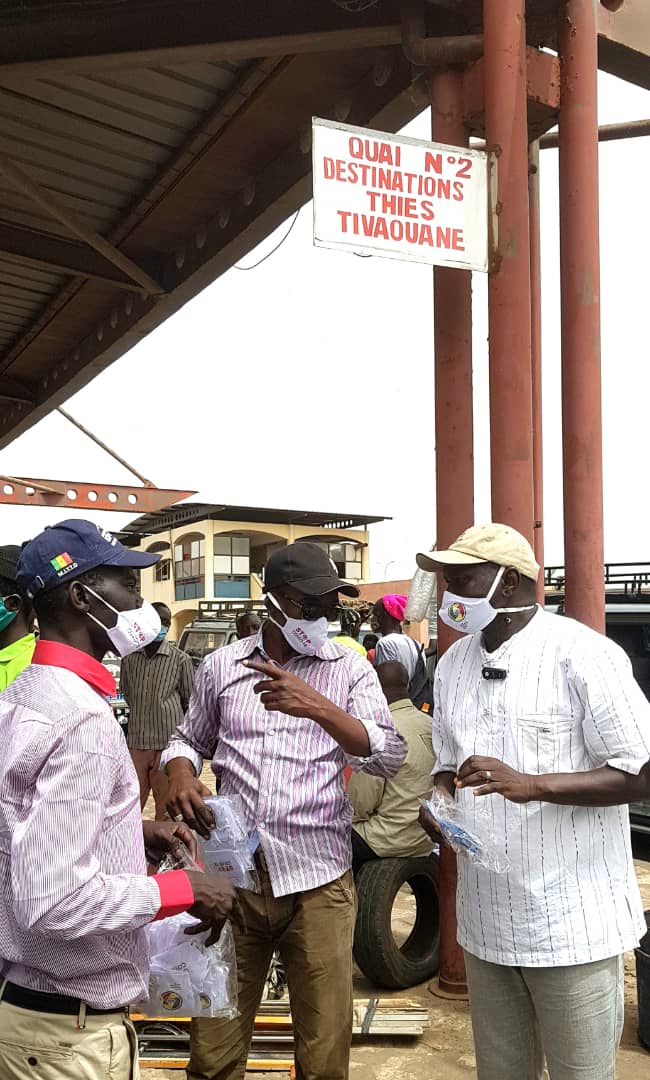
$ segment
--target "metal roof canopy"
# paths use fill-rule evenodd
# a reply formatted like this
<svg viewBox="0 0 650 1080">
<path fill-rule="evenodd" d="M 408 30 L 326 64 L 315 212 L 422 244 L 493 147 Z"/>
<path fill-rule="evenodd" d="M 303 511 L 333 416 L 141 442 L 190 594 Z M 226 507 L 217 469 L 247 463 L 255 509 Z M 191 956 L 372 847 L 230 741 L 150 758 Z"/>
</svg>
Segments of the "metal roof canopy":
<svg viewBox="0 0 650 1080">
<path fill-rule="evenodd" d="M 428 103 L 416 85 L 418 73 L 401 50 L 400 0 L 381 0 L 361 13 L 347 10 L 342 0 L 107 0 L 0 0 L 0 448 L 6 445 L 86 383 L 245 254 L 311 196 L 310 122 L 313 115 L 396 132 Z M 628 0 L 616 15 L 601 8 L 600 62 L 603 69 L 650 88 L 650 22 L 644 0 Z M 481 1 L 426 3 L 428 35 L 478 35 L 482 31 Z M 527 0 L 529 45 L 553 45 L 559 0 Z"/>
<path fill-rule="evenodd" d="M 190 502 L 155 513 L 146 513 L 128 523 L 121 531 L 127 545 L 131 536 L 134 543 L 138 543 L 142 537 L 207 520 L 272 524 L 290 524 L 306 527 L 340 529 L 350 529 L 390 520 L 388 517 L 338 513 L 237 506 Z"/>
</svg>

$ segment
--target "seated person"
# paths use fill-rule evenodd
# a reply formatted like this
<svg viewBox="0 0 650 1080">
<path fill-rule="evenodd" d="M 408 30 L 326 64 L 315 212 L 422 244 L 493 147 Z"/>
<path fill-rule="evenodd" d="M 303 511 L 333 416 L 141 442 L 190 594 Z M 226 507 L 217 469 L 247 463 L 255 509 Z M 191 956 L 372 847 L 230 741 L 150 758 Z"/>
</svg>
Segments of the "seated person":
<svg viewBox="0 0 650 1080">
<path fill-rule="evenodd" d="M 353 870 L 355 874 L 364 862 L 378 858 L 426 856 L 432 852 L 432 842 L 424 833 L 417 820 L 421 800 L 430 798 L 432 788 L 432 771 L 434 764 L 431 736 L 431 718 L 416 708 L 408 698 L 409 677 L 406 668 L 399 662 L 393 661 L 378 665 L 376 670 L 396 728 L 408 744 L 408 754 L 397 775 L 388 780 L 359 773 L 352 774 L 347 790 L 354 812 L 352 831 Z"/>
</svg>

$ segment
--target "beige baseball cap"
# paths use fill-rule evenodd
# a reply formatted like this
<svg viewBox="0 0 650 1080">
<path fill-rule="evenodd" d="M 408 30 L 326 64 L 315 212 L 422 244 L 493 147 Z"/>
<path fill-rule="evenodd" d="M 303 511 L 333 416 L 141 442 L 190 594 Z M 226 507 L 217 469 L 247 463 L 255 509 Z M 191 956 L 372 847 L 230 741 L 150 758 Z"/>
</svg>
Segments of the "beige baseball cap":
<svg viewBox="0 0 650 1080">
<path fill-rule="evenodd" d="M 424 570 L 435 572 L 442 570 L 445 566 L 462 565 L 469 565 L 486 562 L 517 569 L 521 575 L 536 581 L 540 571 L 531 546 L 522 534 L 510 527 L 500 523 L 489 523 L 470 527 L 446 550 L 434 550 L 428 554 L 420 553 L 416 556 L 417 566 Z"/>
</svg>

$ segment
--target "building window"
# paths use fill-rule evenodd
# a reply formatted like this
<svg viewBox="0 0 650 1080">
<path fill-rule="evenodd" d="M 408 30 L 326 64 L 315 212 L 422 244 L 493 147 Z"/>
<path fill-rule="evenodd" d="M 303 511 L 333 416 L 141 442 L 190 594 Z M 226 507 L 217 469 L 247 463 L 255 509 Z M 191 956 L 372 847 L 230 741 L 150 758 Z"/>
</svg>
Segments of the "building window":
<svg viewBox="0 0 650 1080">
<path fill-rule="evenodd" d="M 204 583 L 205 579 L 205 540 L 199 535 L 186 537 L 174 545 L 174 561 L 175 597 L 177 601 L 190 600 L 204 597 L 205 591 Z"/>
<path fill-rule="evenodd" d="M 362 545 L 352 543 L 318 543 L 325 550 L 336 566 L 337 572 L 341 578 L 351 581 L 359 581 L 362 577 Z"/>
<path fill-rule="evenodd" d="M 162 559 L 154 566 L 154 581 L 157 583 L 170 581 L 171 577 L 171 559 L 168 558 Z"/>
<path fill-rule="evenodd" d="M 218 598 L 250 598 L 250 538 L 240 536 L 214 536 L 214 559 L 213 563 L 214 579 L 214 595 Z"/>
</svg>

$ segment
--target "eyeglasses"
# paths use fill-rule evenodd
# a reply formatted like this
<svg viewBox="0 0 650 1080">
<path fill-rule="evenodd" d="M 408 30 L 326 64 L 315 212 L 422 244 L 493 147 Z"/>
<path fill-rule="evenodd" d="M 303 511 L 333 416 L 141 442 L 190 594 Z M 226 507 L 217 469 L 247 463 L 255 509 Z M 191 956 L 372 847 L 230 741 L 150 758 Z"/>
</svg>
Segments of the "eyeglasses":
<svg viewBox="0 0 650 1080">
<path fill-rule="evenodd" d="M 303 619 L 310 622 L 325 616 L 329 622 L 335 621 L 339 618 L 342 608 L 338 605 L 334 604 L 324 608 L 318 601 L 306 599 L 298 600 L 284 595 L 281 599 L 286 603 L 290 603 L 300 610 Z"/>
</svg>

